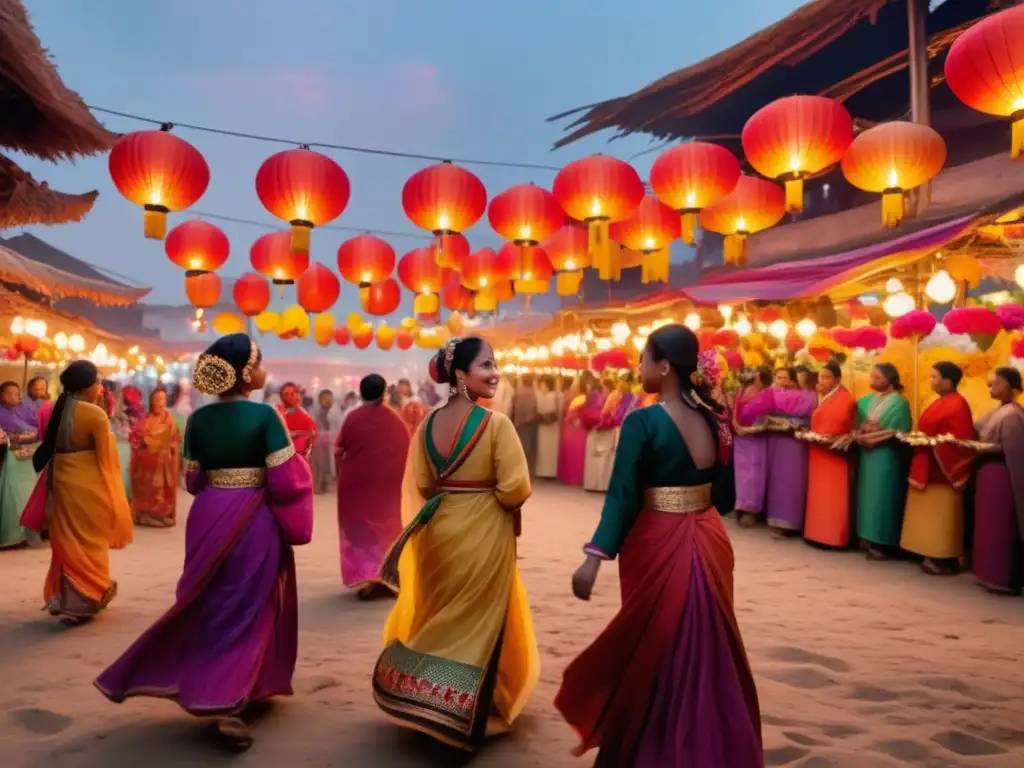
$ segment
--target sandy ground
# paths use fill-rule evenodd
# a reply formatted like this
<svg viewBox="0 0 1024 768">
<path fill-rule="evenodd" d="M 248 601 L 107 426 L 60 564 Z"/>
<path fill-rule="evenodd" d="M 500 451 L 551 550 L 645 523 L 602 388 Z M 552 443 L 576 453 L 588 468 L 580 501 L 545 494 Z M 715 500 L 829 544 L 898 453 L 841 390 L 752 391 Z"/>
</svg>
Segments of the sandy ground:
<svg viewBox="0 0 1024 768">
<path fill-rule="evenodd" d="M 728 521 L 737 556 L 736 586 L 739 618 L 760 691 L 768 764 L 823 768 L 830 766 L 1024 766 L 1024 600 L 985 595 L 968 578 L 929 578 L 908 563 L 869 563 L 856 553 L 824 553 L 796 541 L 775 540 L 763 529 L 745 531 Z M 136 700 L 120 706 L 109 705 L 91 686 L 91 680 L 169 605 L 182 560 L 183 530 L 141 529 L 133 546 L 112 556 L 120 593 L 108 612 L 90 625 L 67 629 L 40 612 L 40 590 L 48 559 L 46 550 L 0 551 L 0 762 L 7 768 L 47 766 L 94 768 L 237 765 L 282 767 L 449 766 L 458 764 L 452 754 L 383 721 L 371 699 L 369 679 L 389 603 L 363 604 L 341 589 L 332 496 L 318 499 L 315 542 L 298 551 L 301 647 L 293 698 L 280 701 L 257 726 L 255 748 L 238 758 L 219 753 L 208 739 L 208 729 L 165 702 Z M 532 602 L 543 665 L 540 685 L 512 736 L 490 743 L 473 763 L 482 766 L 586 766 L 593 759 L 571 759 L 572 736 L 551 705 L 564 666 L 602 627 L 618 606 L 615 565 L 603 570 L 592 603 L 572 599 L 569 577 L 581 558 L 579 548 L 596 523 L 601 497 L 553 485 L 540 487 L 526 510 L 521 567 Z"/>
</svg>

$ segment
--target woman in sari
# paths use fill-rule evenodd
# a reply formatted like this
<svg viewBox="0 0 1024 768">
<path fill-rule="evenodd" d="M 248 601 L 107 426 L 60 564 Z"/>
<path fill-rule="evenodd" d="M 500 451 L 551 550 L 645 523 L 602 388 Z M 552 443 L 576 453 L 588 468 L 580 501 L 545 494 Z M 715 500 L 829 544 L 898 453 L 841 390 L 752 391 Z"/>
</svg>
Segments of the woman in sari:
<svg viewBox="0 0 1024 768">
<path fill-rule="evenodd" d="M 566 400 L 561 428 L 559 450 L 559 464 L 558 477 L 560 481 L 568 485 L 581 486 L 584 480 L 588 430 L 581 417 L 597 384 L 593 374 L 584 370 L 579 377 L 576 392 Z"/>
<path fill-rule="evenodd" d="M 604 397 L 596 419 L 588 420 L 589 427 L 583 486 L 585 490 L 604 493 L 607 489 L 614 459 L 617 430 L 617 417 L 623 394 L 617 380 L 607 375 L 601 387 Z"/>
<path fill-rule="evenodd" d="M 96 680 L 96 687 L 115 704 L 136 696 L 170 699 L 196 717 L 217 717 L 220 737 L 232 748 L 247 749 L 253 741 L 245 720 L 251 703 L 291 693 L 297 648 L 297 602 L 293 545 L 306 544 L 311 538 L 313 519 L 312 481 L 308 463 L 297 455 L 281 418 L 272 407 L 248 400 L 250 392 L 263 388 L 266 377 L 259 348 L 248 335 L 241 333 L 219 338 L 197 360 L 193 376 L 196 390 L 219 399 L 195 411 L 188 419 L 183 447 L 188 491 L 195 496 L 186 525 L 184 571 L 178 583 L 175 604 Z"/>
<path fill-rule="evenodd" d="M 451 387 L 449 403 L 431 413 L 413 438 L 406 475 L 415 499 L 423 506 L 393 546 L 381 569 L 381 577 L 400 592 L 384 631 L 385 648 L 373 672 L 373 690 L 378 705 L 399 724 L 423 732 L 453 747 L 474 751 L 487 735 L 508 731 L 539 679 L 539 659 L 529 606 L 516 563 L 516 540 L 520 527 L 520 508 L 532 493 L 527 462 L 510 418 L 476 405 L 477 398 L 493 398 L 500 378 L 490 345 L 476 337 L 450 340 L 431 365 L 435 380 Z"/>
<path fill-rule="evenodd" d="M 763 511 L 767 486 L 767 440 L 766 435 L 748 431 L 754 424 L 755 419 L 747 415 L 746 408 L 755 397 L 771 385 L 771 371 L 766 367 L 757 370 L 749 384 L 742 386 L 735 400 L 733 411 L 733 427 L 735 432 L 734 451 L 734 463 L 736 483 L 736 512 L 742 527 L 753 527 Z"/>
<path fill-rule="evenodd" d="M 51 560 L 44 586 L 44 602 L 51 615 L 77 621 L 88 620 L 105 608 L 116 594 L 117 588 L 109 573 L 109 549 L 126 547 L 132 540 L 132 521 L 109 419 L 99 405 L 101 386 L 96 366 L 87 360 L 71 362 L 60 376 L 62 392 L 55 404 L 44 439 L 31 458 L 34 468 L 43 474 L 26 506 L 21 524 L 38 532 L 48 528 L 51 547 Z"/>
<path fill-rule="evenodd" d="M 731 431 L 716 415 L 720 408 L 697 373 L 698 340 L 691 330 L 672 324 L 650 333 L 640 371 L 646 391 L 660 391 L 661 404 L 631 413 L 624 423 L 611 484 L 595 535 L 584 548 L 586 560 L 573 576 L 573 593 L 588 601 L 602 561 L 618 557 L 622 608 L 601 635 L 568 666 L 554 703 L 580 739 L 575 755 L 599 747 L 595 766 L 614 768 L 637 766 L 707 766 L 735 768 L 760 768 L 764 765 L 758 697 L 734 613 L 732 548 L 716 507 L 731 508 L 733 492 L 729 460 Z"/>
<path fill-rule="evenodd" d="M 309 461 L 317 435 L 317 427 L 315 422 L 302 405 L 302 395 L 297 385 L 289 382 L 284 384 L 281 389 L 281 404 L 277 407 L 284 421 L 297 454 Z"/>
<path fill-rule="evenodd" d="M 980 455 L 976 479 L 975 512 L 972 567 L 975 576 L 981 585 L 990 591 L 1018 595 L 1024 583 L 1024 444 L 1024 408 L 1018 402 L 1024 389 L 1020 372 L 1013 367 L 999 367 L 991 373 L 988 381 L 989 393 L 1000 404 L 976 423 L 979 441 L 989 447 Z"/>
<path fill-rule="evenodd" d="M 898 370 L 891 363 L 879 363 L 871 370 L 870 381 L 873 392 L 859 399 L 857 405 L 858 426 L 852 435 L 859 448 L 856 493 L 856 512 L 858 536 L 866 548 L 868 559 L 883 560 L 899 545 L 906 498 L 908 465 L 907 451 L 896 439 L 896 433 L 911 431 L 912 419 L 909 403 L 901 393 L 903 389 Z"/>
<path fill-rule="evenodd" d="M 918 446 L 913 448 L 900 544 L 902 549 L 923 557 L 922 568 L 931 575 L 951 575 L 957 573 L 963 552 L 964 519 L 963 492 L 970 478 L 973 460 L 972 449 L 950 443 L 942 443 L 934 446 Z M 928 436 L 950 435 L 959 440 L 973 441 L 975 431 L 969 402 L 956 391 L 964 373 L 960 367 L 950 362 L 937 362 L 931 370 L 931 386 L 939 397 L 922 412 L 918 421 L 918 431 Z"/>
<path fill-rule="evenodd" d="M 310 461 L 313 478 L 314 494 L 326 494 L 331 490 L 335 478 L 333 453 L 335 440 L 337 436 L 332 421 L 332 415 L 334 411 L 334 395 L 330 390 L 324 389 L 318 393 L 318 400 L 313 410 L 312 417 L 316 426 L 316 435 Z"/>
<path fill-rule="evenodd" d="M 149 412 L 136 421 L 131 436 L 132 451 L 131 464 L 131 475 L 133 494 L 132 505 L 134 520 L 137 525 L 156 527 L 173 527 L 176 522 L 176 492 L 178 488 L 180 463 L 179 456 L 181 437 L 174 419 L 167 408 L 166 391 L 157 388 L 150 395 Z"/>
<path fill-rule="evenodd" d="M 549 374 L 539 379 L 537 398 L 538 425 L 536 475 L 540 478 L 552 479 L 558 476 L 559 454 L 560 393 L 555 390 L 555 378 Z"/>
<path fill-rule="evenodd" d="M 850 544 L 850 464 L 846 452 L 855 423 L 856 403 L 849 391 L 841 385 L 841 366 L 833 359 L 823 366 L 817 376 L 818 393 L 821 399 L 810 420 L 810 432 L 816 437 L 830 439 L 830 443 L 810 443 L 808 450 L 808 477 L 804 539 L 827 547 L 844 548 Z"/>
</svg>

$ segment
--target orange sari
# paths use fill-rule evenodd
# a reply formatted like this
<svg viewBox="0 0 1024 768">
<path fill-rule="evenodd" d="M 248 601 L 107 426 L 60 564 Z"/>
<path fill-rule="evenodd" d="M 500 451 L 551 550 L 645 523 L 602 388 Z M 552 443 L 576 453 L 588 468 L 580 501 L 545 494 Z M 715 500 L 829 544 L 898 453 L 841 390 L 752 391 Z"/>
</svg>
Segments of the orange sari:
<svg viewBox="0 0 1024 768">
<path fill-rule="evenodd" d="M 850 542 L 850 476 L 849 459 L 846 453 L 834 451 L 827 446 L 811 443 L 809 447 L 808 483 L 804 532 L 804 539 L 828 546 L 845 548 Z M 856 402 L 845 387 L 839 386 L 823 398 L 811 416 L 810 431 L 817 434 L 837 438 L 849 434 L 855 426 Z"/>
<path fill-rule="evenodd" d="M 181 437 L 176 424 L 167 410 L 158 415 L 150 412 L 137 423 L 132 433 L 131 481 L 133 490 L 132 509 L 136 524 L 160 527 L 169 527 L 175 525 L 176 507 L 176 492 L 178 487 L 180 463 L 179 452 Z"/>
</svg>

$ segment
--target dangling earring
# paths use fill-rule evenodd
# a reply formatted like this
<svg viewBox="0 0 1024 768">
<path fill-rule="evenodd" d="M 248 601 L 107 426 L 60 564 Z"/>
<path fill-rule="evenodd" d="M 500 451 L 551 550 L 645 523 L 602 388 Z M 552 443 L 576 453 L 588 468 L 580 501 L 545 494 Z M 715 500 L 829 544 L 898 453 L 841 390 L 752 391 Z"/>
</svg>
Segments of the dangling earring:
<svg viewBox="0 0 1024 768">
<path fill-rule="evenodd" d="M 468 400 L 471 400 L 468 390 L 467 386 L 464 380 L 459 383 L 459 387 L 458 389 L 459 395 L 463 397 Z"/>
</svg>

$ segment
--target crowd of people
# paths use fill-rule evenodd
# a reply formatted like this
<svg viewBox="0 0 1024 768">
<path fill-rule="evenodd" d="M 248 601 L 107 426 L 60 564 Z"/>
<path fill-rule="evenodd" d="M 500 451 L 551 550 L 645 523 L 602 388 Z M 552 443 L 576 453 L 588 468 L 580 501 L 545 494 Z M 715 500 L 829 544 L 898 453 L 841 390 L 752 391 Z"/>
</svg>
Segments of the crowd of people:
<svg viewBox="0 0 1024 768">
<path fill-rule="evenodd" d="M 842 367 L 746 371 L 737 390 L 727 391 L 714 360 L 683 325 L 667 325 L 650 334 L 637 372 L 582 373 L 574 378 L 501 376 L 489 344 L 477 337 L 453 339 L 434 358 L 430 375 L 449 395 L 370 375 L 340 401 L 327 389 L 312 398 L 290 382 L 259 402 L 266 380 L 259 345 L 244 333 L 219 338 L 197 361 L 192 384 L 212 402 L 188 414 L 183 429 L 163 389 L 151 391 L 144 409 L 140 392 L 106 386 L 92 362 L 76 361 L 64 369 L 56 402 L 33 380 L 25 403 L 15 385 L 0 386 L 0 414 L 13 453 L 35 428 L 34 485 L 18 524 L 50 541 L 51 564 L 44 586 L 44 603 L 53 615 L 74 621 L 91 620 L 117 595 L 107 551 L 131 543 L 133 524 L 172 526 L 180 470 L 193 502 L 187 521 L 185 564 L 171 608 L 95 680 L 100 691 L 115 703 L 140 695 L 171 699 L 192 715 L 215 718 L 225 745 L 243 750 L 252 743 L 253 704 L 291 692 L 299 632 L 293 547 L 311 541 L 314 495 L 336 489 L 341 581 L 361 599 L 395 598 L 372 677 L 374 700 L 390 719 L 458 748 L 475 751 L 487 736 L 509 730 L 537 684 L 541 662 L 525 590 L 516 563 L 523 508 L 538 477 L 604 493 L 603 513 L 570 585 L 575 596 L 588 601 L 603 560 L 619 559 L 622 607 L 610 624 L 566 669 L 555 705 L 580 739 L 576 754 L 598 749 L 597 765 L 764 765 L 757 693 L 734 611 L 732 549 L 719 510 L 749 528 L 763 518 L 776 534 L 839 550 L 860 544 L 871 559 L 913 555 L 930 574 L 951 574 L 970 562 L 979 581 L 991 590 L 1020 593 L 1024 523 L 1024 414 L 1021 375 L 1012 367 L 993 370 L 988 385 L 996 406 L 976 422 L 958 389 L 963 371 L 941 362 L 930 371 L 935 398 L 915 422 L 896 368 L 883 362 L 873 367 L 870 393 L 856 400 L 842 383 Z M 122 472 L 117 435 L 122 421 L 129 425 L 130 473 Z"/>
</svg>

